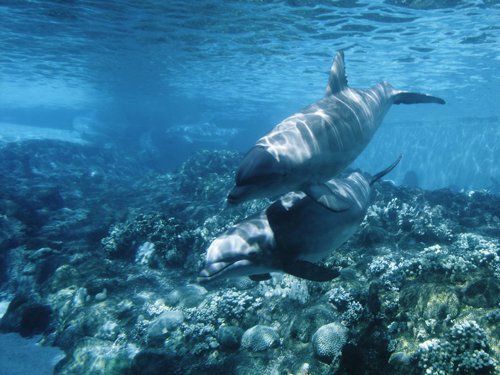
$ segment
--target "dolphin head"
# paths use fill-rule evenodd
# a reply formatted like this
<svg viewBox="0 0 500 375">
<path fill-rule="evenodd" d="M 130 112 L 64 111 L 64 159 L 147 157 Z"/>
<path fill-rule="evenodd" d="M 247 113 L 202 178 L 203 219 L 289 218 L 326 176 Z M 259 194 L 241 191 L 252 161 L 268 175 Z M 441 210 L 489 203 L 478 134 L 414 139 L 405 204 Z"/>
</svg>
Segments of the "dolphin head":
<svg viewBox="0 0 500 375">
<path fill-rule="evenodd" d="M 260 215 L 252 219 L 247 220 L 237 225 L 218 237 L 212 242 L 207 251 L 205 266 L 198 278 L 198 282 L 207 282 L 222 278 L 245 276 L 267 273 L 275 269 L 270 265 L 273 261 L 272 257 L 267 254 L 265 249 L 272 245 L 274 238 L 271 230 L 263 215 Z"/>
<path fill-rule="evenodd" d="M 285 167 L 280 163 L 263 147 L 257 146 L 251 149 L 245 156 L 236 174 L 236 185 L 231 191 L 228 196 L 228 203 L 239 203 L 251 199 L 275 195 L 288 191 L 284 184 L 288 175 Z"/>
</svg>

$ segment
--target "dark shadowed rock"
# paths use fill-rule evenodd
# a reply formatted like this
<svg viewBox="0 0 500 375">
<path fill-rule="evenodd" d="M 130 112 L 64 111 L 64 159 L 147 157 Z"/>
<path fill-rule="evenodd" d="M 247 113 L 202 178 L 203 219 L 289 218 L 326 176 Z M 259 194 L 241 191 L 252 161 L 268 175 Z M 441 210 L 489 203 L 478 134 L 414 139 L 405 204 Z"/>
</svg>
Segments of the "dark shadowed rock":
<svg viewBox="0 0 500 375">
<path fill-rule="evenodd" d="M 30 301 L 29 297 L 23 296 L 16 296 L 11 302 L 5 314 L 0 321 L 0 330 L 8 332 L 19 332 L 22 336 L 27 337 L 42 333 L 48 330 L 51 321 L 52 311 L 50 306 L 35 302 Z"/>
</svg>

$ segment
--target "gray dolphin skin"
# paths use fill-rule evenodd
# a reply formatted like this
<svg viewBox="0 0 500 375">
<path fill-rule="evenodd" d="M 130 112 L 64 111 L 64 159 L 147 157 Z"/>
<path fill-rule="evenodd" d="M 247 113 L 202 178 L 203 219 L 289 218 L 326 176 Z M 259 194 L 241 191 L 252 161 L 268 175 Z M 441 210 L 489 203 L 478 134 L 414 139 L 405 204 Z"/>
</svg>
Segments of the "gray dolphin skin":
<svg viewBox="0 0 500 375">
<path fill-rule="evenodd" d="M 332 179 L 328 182 L 311 186 L 307 195 L 302 192 L 291 192 L 276 201 L 265 210 L 237 224 L 215 239 L 208 248 L 205 267 L 198 278 L 198 282 L 206 282 L 229 277 L 250 276 L 252 280 L 258 281 L 270 278 L 269 272 L 284 272 L 298 277 L 316 281 L 328 281 L 338 276 L 340 272 L 313 263 L 323 258 L 333 250 L 341 245 L 355 233 L 364 217 L 370 203 L 371 185 L 394 168 L 402 157 L 383 171 L 370 178 L 359 172 L 355 172 L 343 179 Z"/>
<path fill-rule="evenodd" d="M 339 51 L 333 62 L 325 95 L 322 99 L 285 119 L 267 134 L 258 140 L 245 156 L 236 174 L 236 183 L 228 196 L 228 203 L 238 203 L 251 199 L 277 196 L 292 191 L 305 190 L 308 185 L 328 181 L 346 168 L 361 152 L 365 148 L 380 125 L 391 104 L 445 103 L 444 99 L 424 94 L 396 90 L 387 82 L 380 83 L 370 89 L 363 90 L 351 88 L 347 85 L 344 63 L 344 53 Z"/>
</svg>

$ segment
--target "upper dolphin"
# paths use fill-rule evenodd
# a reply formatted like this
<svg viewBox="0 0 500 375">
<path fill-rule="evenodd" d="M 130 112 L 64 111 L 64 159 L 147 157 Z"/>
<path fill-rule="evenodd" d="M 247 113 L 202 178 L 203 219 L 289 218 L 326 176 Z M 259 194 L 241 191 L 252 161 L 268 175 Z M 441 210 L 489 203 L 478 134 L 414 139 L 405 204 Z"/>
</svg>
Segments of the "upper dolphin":
<svg viewBox="0 0 500 375">
<path fill-rule="evenodd" d="M 325 97 L 285 119 L 267 134 L 258 140 L 245 156 L 236 174 L 236 184 L 229 194 L 228 203 L 237 203 L 256 198 L 277 196 L 292 191 L 301 190 L 307 192 L 308 185 L 324 182 L 334 177 L 348 166 L 365 148 L 380 125 L 391 104 L 437 103 L 445 104 L 444 99 L 424 94 L 396 90 L 387 82 L 380 83 L 370 89 L 362 90 L 349 87 L 345 76 L 344 54 L 341 50 L 336 56 L 332 65 Z"/>
</svg>

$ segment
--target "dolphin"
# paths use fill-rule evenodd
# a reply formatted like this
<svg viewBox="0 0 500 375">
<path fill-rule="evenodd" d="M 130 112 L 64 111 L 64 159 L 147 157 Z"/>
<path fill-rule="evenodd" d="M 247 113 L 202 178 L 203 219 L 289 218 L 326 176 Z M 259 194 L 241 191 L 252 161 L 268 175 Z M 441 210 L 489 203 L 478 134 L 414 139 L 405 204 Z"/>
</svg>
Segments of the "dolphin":
<svg viewBox="0 0 500 375">
<path fill-rule="evenodd" d="M 317 184 L 310 187 L 316 198 L 312 198 L 303 192 L 291 192 L 274 202 L 265 210 L 237 224 L 218 237 L 212 242 L 207 251 L 205 267 L 201 272 L 198 281 L 206 282 L 229 277 L 249 276 L 253 280 L 258 281 L 270 278 L 270 272 L 284 272 L 302 278 L 315 281 L 328 281 L 338 276 L 340 271 L 321 266 L 313 263 L 323 258 L 346 241 L 355 233 L 363 219 L 370 203 L 371 185 L 392 170 L 402 157 L 390 166 L 372 177 L 359 172 L 353 172 L 346 178 L 338 179 L 334 178 L 325 183 Z"/>
<path fill-rule="evenodd" d="M 278 196 L 291 191 L 307 191 L 308 185 L 328 181 L 346 168 L 365 148 L 380 125 L 391 104 L 446 103 L 443 99 L 425 94 L 395 90 L 388 82 L 380 83 L 370 89 L 362 90 L 349 87 L 345 73 L 344 54 L 341 50 L 336 56 L 332 65 L 325 97 L 285 119 L 268 133 L 257 141 L 244 157 L 236 174 L 235 185 L 228 195 L 228 202 L 236 204 L 251 199 Z"/>
</svg>

